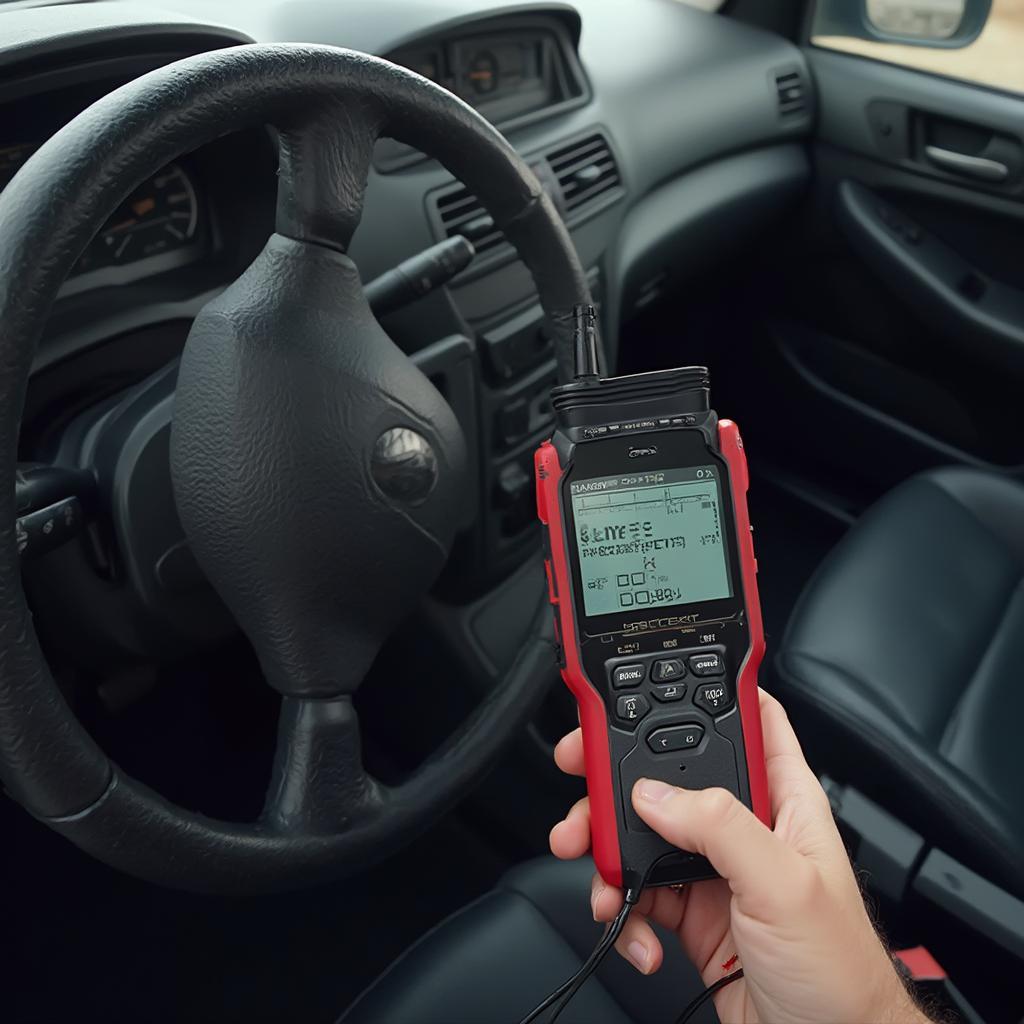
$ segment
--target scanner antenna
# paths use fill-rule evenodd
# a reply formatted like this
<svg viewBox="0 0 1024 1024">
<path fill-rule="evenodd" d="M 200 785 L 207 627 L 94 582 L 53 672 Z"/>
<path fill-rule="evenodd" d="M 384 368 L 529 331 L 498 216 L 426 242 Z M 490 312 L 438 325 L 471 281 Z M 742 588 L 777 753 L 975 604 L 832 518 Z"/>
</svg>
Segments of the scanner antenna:
<svg viewBox="0 0 1024 1024">
<path fill-rule="evenodd" d="M 578 304 L 573 307 L 573 342 L 576 381 L 595 382 L 599 379 L 597 349 L 597 314 L 593 304 Z"/>
</svg>

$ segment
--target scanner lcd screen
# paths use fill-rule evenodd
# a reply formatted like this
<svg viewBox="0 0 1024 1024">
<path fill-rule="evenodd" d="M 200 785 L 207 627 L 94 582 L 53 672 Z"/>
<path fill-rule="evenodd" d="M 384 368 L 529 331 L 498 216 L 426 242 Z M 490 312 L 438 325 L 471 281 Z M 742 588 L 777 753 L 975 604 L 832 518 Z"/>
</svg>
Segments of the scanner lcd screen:
<svg viewBox="0 0 1024 1024">
<path fill-rule="evenodd" d="M 721 488 L 719 472 L 713 465 L 682 469 L 630 474 L 575 481 L 569 484 L 585 611 L 586 616 L 627 613 L 652 608 L 709 601 L 733 596 L 721 522 Z"/>
</svg>

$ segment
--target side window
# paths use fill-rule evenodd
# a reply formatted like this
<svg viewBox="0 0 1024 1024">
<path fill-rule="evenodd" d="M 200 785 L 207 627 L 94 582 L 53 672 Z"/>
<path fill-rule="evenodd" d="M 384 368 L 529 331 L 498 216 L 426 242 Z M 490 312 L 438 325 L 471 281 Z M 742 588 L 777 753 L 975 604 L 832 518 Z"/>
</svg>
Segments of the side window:
<svg viewBox="0 0 1024 1024">
<path fill-rule="evenodd" d="M 814 45 L 906 66 L 1008 91 L 1024 92 L 1024 0 L 833 0 L 816 0 L 811 37 Z"/>
</svg>

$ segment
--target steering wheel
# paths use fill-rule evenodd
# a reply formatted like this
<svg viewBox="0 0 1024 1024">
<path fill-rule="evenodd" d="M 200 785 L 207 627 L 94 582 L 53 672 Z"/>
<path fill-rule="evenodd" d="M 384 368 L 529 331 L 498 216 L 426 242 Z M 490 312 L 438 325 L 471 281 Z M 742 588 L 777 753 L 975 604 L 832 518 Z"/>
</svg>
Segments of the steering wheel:
<svg viewBox="0 0 1024 1024">
<path fill-rule="evenodd" d="M 476 194 L 532 272 L 564 369 L 570 346 L 572 305 L 589 301 L 587 284 L 566 229 L 534 175 L 497 131 L 459 99 L 412 72 L 360 53 L 315 45 L 250 45 L 194 56 L 148 74 L 99 100 L 40 147 L 0 196 L 0 478 L 9 481 L 0 491 L 0 774 L 8 792 L 41 821 L 109 865 L 154 882 L 208 892 L 287 888 L 362 868 L 410 839 L 460 798 L 529 716 L 550 680 L 551 633 L 544 603 L 509 674 L 409 781 L 389 788 L 363 768 L 353 695 L 387 635 L 425 594 L 446 561 L 465 494 L 465 442 L 450 406 L 372 317 L 347 247 L 359 222 L 375 139 L 391 136 L 437 159 Z M 244 274 L 201 311 L 189 334 L 179 372 L 171 437 L 171 470 L 177 509 L 198 562 L 256 651 L 267 682 L 282 695 L 277 746 L 264 812 L 255 823 L 217 821 L 171 803 L 112 764 L 74 717 L 47 668 L 21 585 L 14 490 L 19 426 L 33 354 L 58 289 L 87 245 L 125 196 L 178 155 L 240 128 L 263 123 L 276 127 L 280 149 L 276 231 Z"/>
</svg>

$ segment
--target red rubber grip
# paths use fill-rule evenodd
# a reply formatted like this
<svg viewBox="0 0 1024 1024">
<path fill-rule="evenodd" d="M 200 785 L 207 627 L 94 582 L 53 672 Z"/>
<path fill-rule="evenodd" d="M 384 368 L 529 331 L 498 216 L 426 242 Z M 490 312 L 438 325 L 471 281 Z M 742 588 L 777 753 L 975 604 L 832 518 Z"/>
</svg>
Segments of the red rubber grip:
<svg viewBox="0 0 1024 1024">
<path fill-rule="evenodd" d="M 758 673 L 765 651 L 763 625 L 757 583 L 757 568 L 747 502 L 749 475 L 742 439 L 735 421 L 724 419 L 719 421 L 719 449 L 728 466 L 743 590 L 751 644 L 741 667 L 737 684 L 737 697 L 743 733 L 752 810 L 763 823 L 771 828 L 771 817 L 758 689 Z"/>
<path fill-rule="evenodd" d="M 622 886 L 622 868 L 615 808 L 615 798 L 606 709 L 602 698 L 585 674 L 580 661 L 572 599 L 560 600 L 560 596 L 571 594 L 568 561 L 559 503 L 559 494 L 562 471 L 555 448 L 550 442 L 545 442 L 536 450 L 535 459 L 538 515 L 548 532 L 551 557 L 548 572 L 553 584 L 551 596 L 559 635 L 562 639 L 565 665 L 561 672 L 563 679 L 577 700 L 583 736 L 586 777 L 591 816 L 592 850 L 596 866 L 607 883 L 618 887 Z"/>
</svg>

